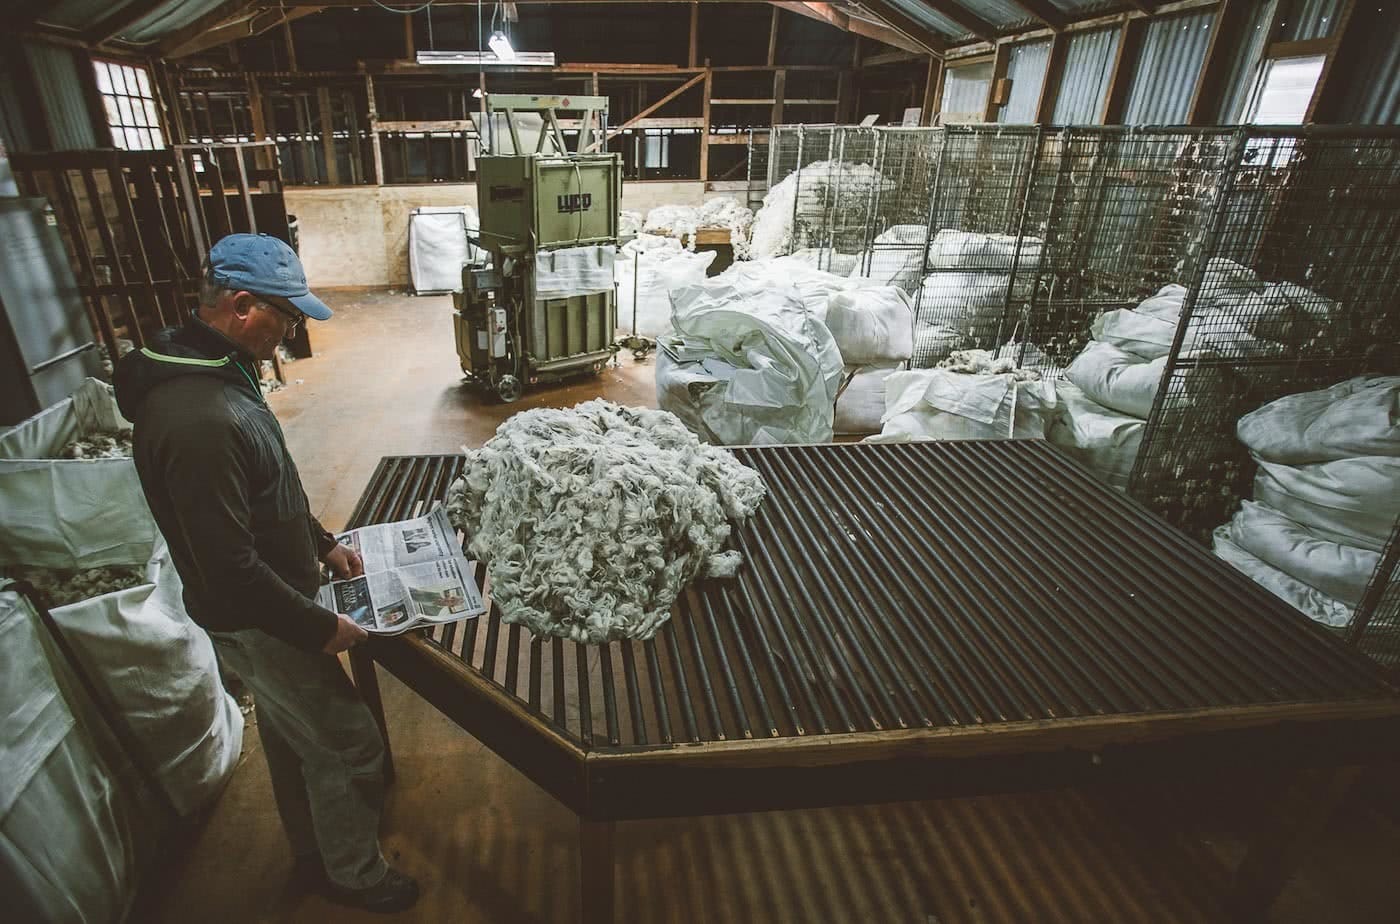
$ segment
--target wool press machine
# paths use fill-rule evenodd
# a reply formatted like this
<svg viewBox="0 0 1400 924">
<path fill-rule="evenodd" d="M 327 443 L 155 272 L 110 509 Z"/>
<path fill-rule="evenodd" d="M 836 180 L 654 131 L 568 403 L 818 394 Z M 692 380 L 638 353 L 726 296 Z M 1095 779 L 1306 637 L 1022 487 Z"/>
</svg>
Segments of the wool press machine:
<svg viewBox="0 0 1400 924">
<path fill-rule="evenodd" d="M 454 295 L 454 331 L 458 355 L 465 375 L 507 402 L 518 400 L 526 386 L 600 370 L 615 353 L 616 306 L 611 264 L 618 240 L 618 209 L 621 192 L 621 160 L 617 153 L 594 153 L 605 144 L 607 97 L 512 95 L 487 95 L 480 132 L 491 152 L 477 159 L 479 245 L 492 254 L 491 268 L 463 267 L 461 293 Z M 582 111 L 576 150 L 569 150 L 557 112 Z"/>
</svg>

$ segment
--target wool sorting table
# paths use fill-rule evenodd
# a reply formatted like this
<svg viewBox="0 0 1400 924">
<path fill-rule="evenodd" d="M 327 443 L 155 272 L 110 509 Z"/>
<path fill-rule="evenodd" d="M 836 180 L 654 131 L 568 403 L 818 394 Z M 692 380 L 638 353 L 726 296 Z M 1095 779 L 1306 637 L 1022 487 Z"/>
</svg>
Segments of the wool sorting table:
<svg viewBox="0 0 1400 924">
<path fill-rule="evenodd" d="M 756 515 L 734 531 L 733 544 L 746 559 L 735 581 L 697 581 L 678 602 L 671 621 L 652 641 L 593 647 L 533 636 L 503 622 L 496 606 L 480 619 L 369 642 L 351 651 L 354 676 L 383 725 L 375 661 L 580 816 L 585 919 L 612 920 L 612 825 L 633 819 L 910 800 L 1238 772 L 1269 778 L 1301 770 L 1326 770 L 1330 797 L 1315 799 L 1317 817 L 1296 819 L 1292 838 L 1270 833 L 1235 875 L 1237 898 L 1243 907 L 1266 908 L 1285 881 L 1300 838 L 1321 825 L 1338 788 L 1332 770 L 1395 757 L 1400 750 L 1400 695 L 1376 665 L 1039 440 L 739 448 L 735 456 L 761 473 L 770 491 Z M 460 455 L 385 457 L 352 514 L 351 527 L 405 518 L 430 510 L 464 466 Z"/>
</svg>

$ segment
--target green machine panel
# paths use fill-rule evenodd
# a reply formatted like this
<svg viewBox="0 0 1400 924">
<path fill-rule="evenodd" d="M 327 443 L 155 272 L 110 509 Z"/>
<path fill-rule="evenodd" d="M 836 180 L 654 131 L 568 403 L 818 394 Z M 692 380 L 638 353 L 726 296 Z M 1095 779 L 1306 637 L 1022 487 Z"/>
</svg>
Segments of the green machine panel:
<svg viewBox="0 0 1400 924">
<path fill-rule="evenodd" d="M 478 199 L 483 241 L 488 247 L 530 249 L 613 242 L 616 238 L 621 184 L 620 154 L 561 156 L 535 155 L 482 156 L 478 161 Z"/>
</svg>

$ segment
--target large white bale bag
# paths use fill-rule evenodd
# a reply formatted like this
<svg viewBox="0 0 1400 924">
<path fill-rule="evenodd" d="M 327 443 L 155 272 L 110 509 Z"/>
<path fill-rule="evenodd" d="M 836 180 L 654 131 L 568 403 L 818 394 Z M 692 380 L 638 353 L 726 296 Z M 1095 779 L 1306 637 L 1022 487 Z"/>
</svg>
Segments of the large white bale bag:
<svg viewBox="0 0 1400 924">
<path fill-rule="evenodd" d="M 1203 277 L 1201 291 L 1197 300 L 1202 307 L 1209 306 L 1212 302 L 1231 299 L 1252 292 L 1263 292 L 1264 284 L 1253 270 L 1238 263 L 1222 257 L 1213 257 L 1208 260 Z"/>
<path fill-rule="evenodd" d="M 861 257 L 856 267 L 850 271 L 850 277 L 866 277 L 874 284 L 884 286 L 897 286 L 910 292 L 918 287 L 923 273 L 928 231 L 925 225 L 901 224 L 894 225 L 877 235 L 870 248 Z"/>
<path fill-rule="evenodd" d="M 1019 382 L 1014 374 L 980 375 L 957 373 L 942 368 L 892 373 L 886 380 L 886 408 L 880 435 L 869 438 L 869 442 L 899 442 L 919 440 L 938 440 L 1043 438 L 1056 407 L 1054 384 L 1047 381 Z"/>
<path fill-rule="evenodd" d="M 867 280 L 842 276 L 815 268 L 808 261 L 791 256 L 737 262 L 716 277 L 715 281 L 731 285 L 744 292 L 760 292 L 796 287 L 807 310 L 820 321 L 825 322 L 830 297 L 836 293 L 860 288 L 870 285 Z"/>
<path fill-rule="evenodd" d="M 479 218 L 475 207 L 465 206 L 428 206 L 415 208 L 410 212 L 408 251 L 410 278 L 414 293 L 418 295 L 462 291 L 462 269 L 468 265 L 483 265 L 489 258 L 489 253 L 468 242 L 468 235 L 475 236 L 479 230 Z"/>
<path fill-rule="evenodd" d="M 1000 234 L 986 234 L 949 229 L 938 230 L 928 249 L 929 268 L 935 270 L 969 270 L 987 272 L 1010 273 L 1014 260 L 1018 274 L 1034 272 L 1039 264 L 1042 240 L 1026 236 L 1020 240 L 1017 254 L 1017 236 Z"/>
<path fill-rule="evenodd" d="M 617 281 L 619 330 L 653 338 L 670 329 L 670 294 L 673 290 L 704 281 L 709 267 L 716 256 L 716 252 L 691 252 L 683 250 L 677 240 L 642 234 L 623 248 L 614 266 Z M 635 332 L 633 329 L 635 305 Z"/>
<path fill-rule="evenodd" d="M 196 811 L 221 791 L 233 770 L 241 750 L 243 718 L 234 700 L 223 690 L 212 644 L 206 633 L 187 616 L 182 603 L 183 586 L 161 538 L 143 559 L 120 564 L 145 564 L 147 583 L 50 610 L 93 678 L 110 693 L 111 700 L 129 722 L 177 809 L 184 815 Z"/>
<path fill-rule="evenodd" d="M 658 346 L 667 353 L 668 362 L 657 361 L 657 391 L 660 408 L 676 413 L 700 438 L 720 445 L 827 442 L 831 439 L 834 402 L 841 382 L 843 368 L 839 352 L 829 330 L 806 309 L 795 287 L 747 290 L 714 280 L 672 292 L 674 335 L 659 339 Z"/>
<path fill-rule="evenodd" d="M 855 271 L 859 268 L 862 258 L 860 254 L 844 253 L 831 248 L 805 248 L 795 251 L 789 255 L 791 259 L 802 262 L 810 267 L 844 277 L 860 275 Z"/>
<path fill-rule="evenodd" d="M 71 705 L 67 697 L 81 690 L 69 667 L 43 639 L 39 618 L 25 599 L 12 591 L 0 591 L 0 709 L 6 720 L 0 723 L 0 854 L 0 886 L 6 921 L 64 924 L 105 924 L 126 919 L 142 873 L 140 868 L 157 835 L 152 808 L 129 783 L 125 763 L 114 765 L 88 730 L 96 714 L 84 698 Z"/>
<path fill-rule="evenodd" d="M 1117 309 L 1100 314 L 1091 324 L 1091 332 L 1094 340 L 1147 360 L 1156 360 L 1169 356 L 1175 338 L 1180 315 L 1170 317 L 1129 309 Z"/>
<path fill-rule="evenodd" d="M 0 435 L 0 562 L 55 568 L 96 567 L 145 559 L 159 534 L 146 502 L 133 461 L 129 458 L 69 460 L 53 459 L 66 444 L 79 437 L 132 428 L 119 413 L 110 385 L 89 378 L 69 397 Z"/>
<path fill-rule="evenodd" d="M 886 407 L 886 383 L 889 376 L 902 368 L 904 363 L 893 362 L 860 366 L 847 366 L 846 377 L 835 404 L 833 427 L 834 433 L 839 436 L 868 435 L 880 432 Z"/>
<path fill-rule="evenodd" d="M 1065 377 L 1093 401 L 1107 408 L 1144 420 L 1149 417 L 1165 368 L 1167 356 L 1148 361 L 1108 343 L 1091 341 L 1065 371 Z"/>
<path fill-rule="evenodd" d="M 983 332 L 995 333 L 1006 310 L 1010 276 L 1004 273 L 986 273 L 955 271 L 929 273 L 922 284 L 916 306 L 918 323 L 954 328 L 971 337 Z"/>
<path fill-rule="evenodd" d="M 902 289 L 892 286 L 877 286 L 833 293 L 829 298 L 825 321 L 847 365 L 862 365 L 910 359 L 913 349 L 913 308 L 909 298 Z"/>
<path fill-rule="evenodd" d="M 1091 400 L 1073 384 L 1062 382 L 1056 385 L 1057 411 L 1047 433 L 1048 440 L 1094 473 L 1100 480 L 1120 490 L 1127 490 L 1132 470 L 1146 429 L 1146 421 L 1104 407 Z"/>
<path fill-rule="evenodd" d="M 1400 376 L 1360 376 L 1324 389 L 1285 396 L 1241 417 L 1237 424 L 1237 434 L 1240 440 L 1260 457 L 1273 462 L 1296 464 L 1330 461 L 1361 456 L 1400 456 Z"/>
<path fill-rule="evenodd" d="M 801 240 L 807 228 L 816 227 L 838 231 L 845 225 L 843 204 L 873 202 L 876 195 L 891 192 L 895 185 L 868 164 L 832 160 L 812 163 L 792 172 L 771 188 L 764 198 L 762 207 L 755 216 L 752 228 L 751 255 L 755 259 L 772 257 L 787 253 L 807 243 Z M 859 215 L 850 220 L 863 221 L 864 215 Z"/>
<path fill-rule="evenodd" d="M 1314 536 L 1305 528 L 1274 510 L 1256 502 L 1244 500 L 1240 509 L 1228 524 L 1228 536 L 1236 545 L 1270 565 L 1314 588 L 1351 606 L 1357 606 L 1380 562 L 1380 553 L 1341 544 Z"/>
<path fill-rule="evenodd" d="M 1254 498 L 1308 529 L 1317 537 L 1376 552 L 1381 551 L 1400 518 L 1400 458 L 1371 456 L 1293 466 L 1263 460 L 1255 456 L 1259 466 L 1254 485 Z"/>
<path fill-rule="evenodd" d="M 1239 324 L 1243 331 L 1258 339 L 1298 346 L 1314 341 L 1330 324 L 1337 309 L 1336 303 L 1299 286 L 1288 284 L 1267 284 L 1259 291 L 1248 290 L 1219 296 L 1206 304 L 1207 321 L 1213 313 L 1226 313 Z"/>
<path fill-rule="evenodd" d="M 1315 621 L 1332 628 L 1341 628 L 1350 625 L 1354 612 L 1352 608 L 1274 567 L 1236 545 L 1229 537 L 1228 527 L 1223 525 L 1213 531 L 1213 551 L 1217 556 L 1279 598 Z"/>
</svg>

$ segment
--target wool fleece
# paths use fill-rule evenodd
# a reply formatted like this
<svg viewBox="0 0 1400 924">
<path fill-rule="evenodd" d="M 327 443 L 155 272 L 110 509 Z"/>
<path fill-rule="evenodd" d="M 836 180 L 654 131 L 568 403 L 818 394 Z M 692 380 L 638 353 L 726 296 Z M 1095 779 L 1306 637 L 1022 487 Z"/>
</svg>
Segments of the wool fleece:
<svg viewBox="0 0 1400 924">
<path fill-rule="evenodd" d="M 466 472 L 448 488 L 448 518 L 469 537 L 468 553 L 486 563 L 491 593 L 506 622 L 523 624 L 534 633 L 598 645 L 617 639 L 648 640 L 669 619 L 671 607 L 686 584 L 696 577 L 733 577 L 742 559 L 737 551 L 722 551 L 731 531 L 730 520 L 749 517 L 767 492 L 759 475 L 724 449 L 702 444 L 672 413 L 623 407 L 595 399 L 570 409 L 535 409 L 515 415 L 480 450 L 468 451 Z"/>
</svg>

